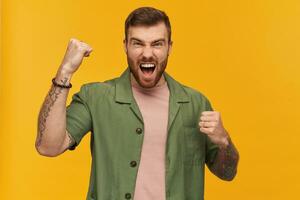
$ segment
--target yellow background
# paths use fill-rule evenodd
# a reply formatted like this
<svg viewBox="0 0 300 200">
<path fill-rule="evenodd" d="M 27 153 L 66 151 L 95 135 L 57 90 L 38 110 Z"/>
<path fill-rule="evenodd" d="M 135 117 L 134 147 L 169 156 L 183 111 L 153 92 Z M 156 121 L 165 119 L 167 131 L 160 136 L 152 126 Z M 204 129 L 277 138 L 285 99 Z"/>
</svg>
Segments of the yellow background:
<svg viewBox="0 0 300 200">
<path fill-rule="evenodd" d="M 40 107 L 51 85 L 51 79 L 55 74 L 63 57 L 68 41 L 72 37 L 85 41 L 93 47 L 94 51 L 83 63 L 72 79 L 73 88 L 69 92 L 68 104 L 71 99 L 71 95 L 78 91 L 83 83 L 106 80 L 120 75 L 127 65 L 122 46 L 124 22 L 128 14 L 134 9 L 140 6 L 153 6 L 166 11 L 171 20 L 174 44 L 167 71 L 180 82 L 195 88 L 204 93 L 211 101 L 214 109 L 221 112 L 223 122 L 240 152 L 240 160 L 237 177 L 231 182 L 223 182 L 207 171 L 205 190 L 205 200 L 226 199 L 234 200 L 299 199 L 300 181 L 299 131 L 300 107 L 300 71 L 299 67 L 300 39 L 300 0 L 242 0 L 148 1 L 52 0 L 1 0 L 1 27 L 0 109 L 1 117 L 0 154 L 0 200 L 37 199 L 42 200 L 64 199 L 81 200 L 85 198 L 88 187 L 91 159 L 89 149 L 89 134 L 85 137 L 74 153 L 69 151 L 56 158 L 41 157 L 35 150 L 34 145 L 37 127 L 37 118 Z"/>
</svg>

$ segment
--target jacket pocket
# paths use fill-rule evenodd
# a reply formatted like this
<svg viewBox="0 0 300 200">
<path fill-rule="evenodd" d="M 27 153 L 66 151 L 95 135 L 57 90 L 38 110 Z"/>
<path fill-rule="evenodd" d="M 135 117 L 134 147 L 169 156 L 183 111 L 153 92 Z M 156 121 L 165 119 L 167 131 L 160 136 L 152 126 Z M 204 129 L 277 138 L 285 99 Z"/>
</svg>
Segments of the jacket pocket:
<svg viewBox="0 0 300 200">
<path fill-rule="evenodd" d="M 205 154 L 205 139 L 204 135 L 200 131 L 198 125 L 188 126 L 185 125 L 184 128 L 184 156 L 183 161 L 184 159 L 184 164 L 191 165 L 199 165 L 204 162 Z"/>
</svg>

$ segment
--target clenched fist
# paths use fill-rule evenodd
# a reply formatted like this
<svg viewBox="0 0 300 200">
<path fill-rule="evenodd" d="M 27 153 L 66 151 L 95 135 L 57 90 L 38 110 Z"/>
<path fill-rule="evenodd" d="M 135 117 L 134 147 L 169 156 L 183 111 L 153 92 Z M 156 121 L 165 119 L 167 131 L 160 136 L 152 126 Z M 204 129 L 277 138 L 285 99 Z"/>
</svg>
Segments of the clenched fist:
<svg viewBox="0 0 300 200">
<path fill-rule="evenodd" d="M 220 113 L 216 111 L 205 111 L 201 113 L 201 115 L 199 124 L 200 128 L 200 131 L 205 134 L 210 138 L 212 142 L 220 146 L 220 147 L 224 147 L 228 145 L 229 141 L 229 136 L 226 130 L 224 129 L 221 118 Z"/>
<path fill-rule="evenodd" d="M 82 62 L 83 58 L 84 57 L 88 57 L 91 52 L 92 52 L 92 48 L 87 44 L 83 42 L 76 39 L 70 39 L 69 43 L 62 62 L 60 71 L 61 70 L 68 74 L 73 74 L 79 67 Z"/>
</svg>

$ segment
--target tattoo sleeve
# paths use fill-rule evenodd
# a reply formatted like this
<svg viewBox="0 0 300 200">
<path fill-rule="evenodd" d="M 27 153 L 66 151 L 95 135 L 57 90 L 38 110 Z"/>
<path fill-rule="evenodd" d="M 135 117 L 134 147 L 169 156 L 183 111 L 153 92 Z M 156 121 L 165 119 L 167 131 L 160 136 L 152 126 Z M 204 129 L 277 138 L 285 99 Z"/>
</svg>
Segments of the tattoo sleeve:
<svg viewBox="0 0 300 200">
<path fill-rule="evenodd" d="M 226 148 L 225 146 L 224 148 L 219 148 L 216 156 L 213 163 L 209 167 L 210 171 L 220 178 L 224 180 L 231 181 L 235 176 L 237 172 L 237 167 L 239 159 L 239 154 L 235 147 L 230 138 L 229 139 L 229 143 Z"/>
<path fill-rule="evenodd" d="M 39 147 L 41 144 L 46 127 L 46 122 L 52 107 L 57 100 L 63 89 L 64 88 L 56 87 L 52 85 L 52 86 L 43 104 L 39 114 L 38 121 L 38 133 L 36 142 L 36 146 Z M 68 78 L 64 78 L 61 82 L 62 84 L 66 84 L 68 80 Z"/>
</svg>

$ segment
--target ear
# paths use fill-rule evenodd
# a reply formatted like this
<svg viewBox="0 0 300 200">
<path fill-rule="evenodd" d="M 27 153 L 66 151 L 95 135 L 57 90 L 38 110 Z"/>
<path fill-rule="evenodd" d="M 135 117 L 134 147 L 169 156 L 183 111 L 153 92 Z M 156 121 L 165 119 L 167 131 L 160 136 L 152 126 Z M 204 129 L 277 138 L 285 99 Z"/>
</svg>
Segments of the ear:
<svg viewBox="0 0 300 200">
<path fill-rule="evenodd" d="M 123 42 L 123 47 L 126 54 L 127 52 L 127 48 L 126 39 L 124 39 Z"/>
<path fill-rule="evenodd" d="M 172 50 L 173 41 L 171 41 L 169 42 L 168 55 L 170 55 Z"/>
</svg>

